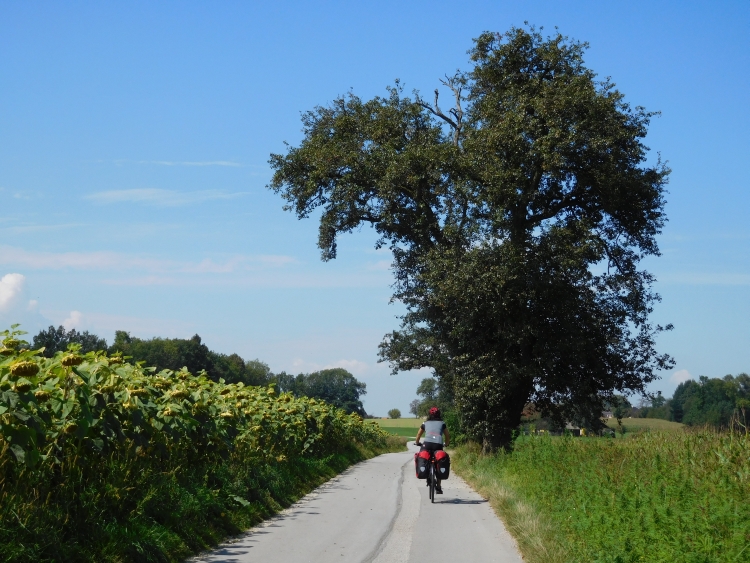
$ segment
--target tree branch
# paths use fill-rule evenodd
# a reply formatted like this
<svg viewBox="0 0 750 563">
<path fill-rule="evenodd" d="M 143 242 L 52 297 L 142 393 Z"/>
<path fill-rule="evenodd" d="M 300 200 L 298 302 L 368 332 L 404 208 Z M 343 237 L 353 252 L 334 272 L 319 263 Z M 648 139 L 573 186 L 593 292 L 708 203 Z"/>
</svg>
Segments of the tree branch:
<svg viewBox="0 0 750 563">
<path fill-rule="evenodd" d="M 454 129 L 453 140 L 455 146 L 459 146 L 461 133 L 463 125 L 462 121 L 463 117 L 463 111 L 461 105 L 464 78 L 457 73 L 455 76 L 451 77 L 446 76 L 446 80 L 440 79 L 441 83 L 451 89 L 456 99 L 456 104 L 455 108 L 451 108 L 448 112 L 453 118 L 450 117 L 440 109 L 438 102 L 439 98 L 439 90 L 435 89 L 434 93 L 435 95 L 433 106 L 423 101 L 418 95 L 416 100 L 419 105 L 424 108 L 437 117 L 441 118 Z"/>
</svg>

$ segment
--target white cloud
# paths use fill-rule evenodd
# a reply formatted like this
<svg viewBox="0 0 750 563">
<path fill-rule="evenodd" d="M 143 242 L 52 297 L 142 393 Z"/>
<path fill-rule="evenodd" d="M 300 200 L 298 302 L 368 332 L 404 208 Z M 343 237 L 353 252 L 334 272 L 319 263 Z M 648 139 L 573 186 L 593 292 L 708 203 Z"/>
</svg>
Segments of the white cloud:
<svg viewBox="0 0 750 563">
<path fill-rule="evenodd" d="M 683 370 L 675 371 L 670 378 L 670 382 L 675 384 L 679 384 L 689 380 L 693 379 L 693 377 L 688 370 Z"/>
<path fill-rule="evenodd" d="M 206 190 L 186 192 L 153 188 L 143 188 L 139 189 L 113 190 L 98 192 L 84 196 L 85 199 L 101 204 L 128 203 L 140 203 L 166 207 L 186 205 L 208 201 L 233 199 L 245 195 L 250 192 L 234 192 L 230 193 L 219 190 Z"/>
<path fill-rule="evenodd" d="M 76 328 L 80 328 L 81 324 L 82 324 L 83 316 L 81 312 L 73 310 L 66 319 L 62 323 L 66 330 L 70 330 Z"/>
<path fill-rule="evenodd" d="M 30 300 L 27 305 L 27 310 L 32 312 L 37 310 L 38 306 L 38 301 L 36 300 Z"/>
<path fill-rule="evenodd" d="M 0 278 L 0 311 L 8 310 L 20 295 L 22 292 L 25 278 L 22 274 L 16 273 L 9 273 Z"/>
</svg>

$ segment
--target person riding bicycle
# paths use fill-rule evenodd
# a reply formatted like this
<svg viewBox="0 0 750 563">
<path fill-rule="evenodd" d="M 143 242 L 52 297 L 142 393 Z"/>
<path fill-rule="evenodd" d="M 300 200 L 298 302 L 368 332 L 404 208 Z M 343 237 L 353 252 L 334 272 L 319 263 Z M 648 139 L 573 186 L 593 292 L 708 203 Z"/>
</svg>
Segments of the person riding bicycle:
<svg viewBox="0 0 750 563">
<path fill-rule="evenodd" d="M 446 426 L 442 419 L 440 410 L 436 407 L 432 407 L 429 411 L 428 418 L 420 427 L 415 440 L 416 445 L 421 447 L 420 451 L 428 450 L 431 456 L 434 456 L 434 451 L 443 450 L 443 435 L 445 438 L 445 446 L 448 447 L 450 440 L 450 435 Z M 439 478 L 435 485 L 435 492 L 439 494 L 443 494 Z M 420 443 L 420 437 L 425 436 L 423 443 Z"/>
</svg>

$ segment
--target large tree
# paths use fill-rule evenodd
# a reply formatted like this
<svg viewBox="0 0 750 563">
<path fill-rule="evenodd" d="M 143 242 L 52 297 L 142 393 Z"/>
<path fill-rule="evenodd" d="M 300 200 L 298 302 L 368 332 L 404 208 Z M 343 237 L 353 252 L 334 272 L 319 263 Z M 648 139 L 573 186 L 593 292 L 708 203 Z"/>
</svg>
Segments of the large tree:
<svg viewBox="0 0 750 563">
<path fill-rule="evenodd" d="M 655 238 L 664 224 L 664 190 L 669 170 L 659 160 L 649 164 L 643 142 L 652 113 L 629 105 L 610 80 L 598 80 L 582 59 L 587 46 L 559 35 L 544 38 L 538 31 L 513 28 L 505 34 L 483 33 L 470 51 L 472 68 L 441 81 L 451 96 L 452 109 L 445 111 L 439 104 L 438 89 L 429 104 L 417 94 L 407 98 L 397 82 L 386 97 L 363 101 L 351 93 L 303 115 L 304 137 L 300 145 L 270 157 L 275 172 L 270 186 L 288 202 L 287 208 L 303 218 L 321 208 L 318 243 L 324 260 L 335 258 L 337 236 L 369 223 L 394 254 L 395 298 L 407 305 L 400 329 L 385 337 L 380 353 L 397 371 L 430 366 L 445 388 L 450 388 L 467 434 L 483 440 L 486 449 L 507 445 L 527 403 L 560 421 L 575 420 L 596 428 L 604 402 L 618 393 L 641 392 L 672 359 L 656 352 L 654 338 L 661 329 L 647 320 L 657 296 L 651 289 L 653 277 L 638 267 L 642 257 L 659 254 Z"/>
</svg>

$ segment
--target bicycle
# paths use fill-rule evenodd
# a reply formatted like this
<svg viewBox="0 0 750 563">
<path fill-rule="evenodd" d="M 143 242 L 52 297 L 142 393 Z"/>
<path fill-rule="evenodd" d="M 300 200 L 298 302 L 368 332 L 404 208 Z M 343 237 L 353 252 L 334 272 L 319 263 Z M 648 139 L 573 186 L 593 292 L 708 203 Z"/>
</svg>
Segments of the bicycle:
<svg viewBox="0 0 750 563">
<path fill-rule="evenodd" d="M 432 504 L 434 503 L 436 483 L 437 479 L 437 462 L 435 458 L 435 451 L 429 449 L 430 457 L 428 467 L 428 476 L 427 478 L 429 490 L 429 498 Z M 415 445 L 421 447 L 422 443 L 415 442 Z"/>
</svg>

